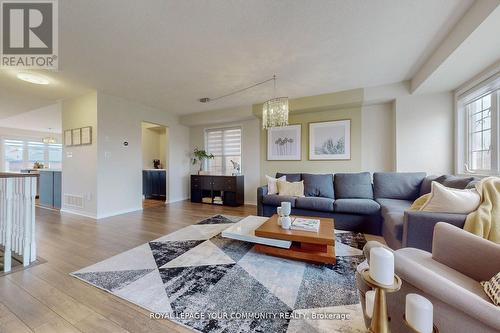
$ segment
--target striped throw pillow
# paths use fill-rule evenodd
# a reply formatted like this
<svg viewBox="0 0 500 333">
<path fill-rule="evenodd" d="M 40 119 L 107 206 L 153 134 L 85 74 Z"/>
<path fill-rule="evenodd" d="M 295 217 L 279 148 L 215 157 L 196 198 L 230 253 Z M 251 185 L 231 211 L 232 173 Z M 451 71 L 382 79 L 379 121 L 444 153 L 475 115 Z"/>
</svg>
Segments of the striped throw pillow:
<svg viewBox="0 0 500 333">
<path fill-rule="evenodd" d="M 481 282 L 481 286 L 482 285 L 485 292 L 495 305 L 500 306 L 500 272 L 499 272 L 488 281 L 485 281 Z"/>
</svg>

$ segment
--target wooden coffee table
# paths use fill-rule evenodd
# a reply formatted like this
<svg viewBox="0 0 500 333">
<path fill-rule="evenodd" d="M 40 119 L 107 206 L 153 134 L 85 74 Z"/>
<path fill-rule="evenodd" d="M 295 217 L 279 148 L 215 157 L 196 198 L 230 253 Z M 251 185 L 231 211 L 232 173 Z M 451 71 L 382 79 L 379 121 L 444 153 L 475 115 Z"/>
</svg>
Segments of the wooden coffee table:
<svg viewBox="0 0 500 333">
<path fill-rule="evenodd" d="M 259 244 L 255 245 L 255 250 L 262 253 L 282 257 L 322 263 L 335 264 L 336 260 L 335 251 L 334 220 L 328 218 L 306 217 L 304 218 L 312 218 L 320 220 L 320 228 L 318 232 L 313 232 L 293 230 L 288 230 L 284 229 L 277 223 L 278 215 L 275 214 L 259 227 L 255 231 L 255 236 L 270 238 L 275 239 L 292 241 L 292 246 L 288 249 Z"/>
</svg>

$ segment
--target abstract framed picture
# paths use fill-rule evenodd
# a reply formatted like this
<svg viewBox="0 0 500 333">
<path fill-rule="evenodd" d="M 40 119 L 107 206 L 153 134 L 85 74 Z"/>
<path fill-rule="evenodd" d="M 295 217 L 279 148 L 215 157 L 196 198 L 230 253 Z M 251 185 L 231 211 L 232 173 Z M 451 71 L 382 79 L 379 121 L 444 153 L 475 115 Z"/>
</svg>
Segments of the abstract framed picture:
<svg viewBox="0 0 500 333">
<path fill-rule="evenodd" d="M 292 125 L 280 127 L 269 128 L 267 132 L 267 160 L 285 161 L 286 160 L 301 160 L 301 133 L 302 127 L 299 123 L 298 125 Z"/>
<path fill-rule="evenodd" d="M 314 123 L 309 123 L 309 160 L 348 160 L 351 158 L 350 145 L 350 134 L 351 120 L 339 120 L 337 121 L 320 122 Z"/>
</svg>

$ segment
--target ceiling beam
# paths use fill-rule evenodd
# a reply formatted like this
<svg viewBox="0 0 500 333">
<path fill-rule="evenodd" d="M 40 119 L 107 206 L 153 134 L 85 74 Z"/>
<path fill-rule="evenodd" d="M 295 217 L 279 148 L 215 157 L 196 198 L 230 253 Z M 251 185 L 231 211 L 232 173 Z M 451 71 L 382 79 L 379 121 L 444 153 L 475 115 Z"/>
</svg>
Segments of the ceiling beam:
<svg viewBox="0 0 500 333">
<path fill-rule="evenodd" d="M 453 54 L 461 47 L 467 47 L 467 43 L 470 39 L 471 35 L 489 18 L 493 20 L 492 14 L 496 11 L 500 11 L 500 0 L 476 0 L 469 9 L 440 44 L 438 48 L 431 55 L 413 77 L 410 83 L 410 89 L 411 93 L 419 93 L 423 91 L 428 81 L 435 80 L 435 76 L 439 69 L 447 65 L 447 61 L 451 60 Z M 452 82 L 456 85 L 452 89 L 464 82 Z M 475 74 L 484 68 L 480 68 L 470 76 Z M 485 67 L 490 64 L 486 64 Z"/>
</svg>

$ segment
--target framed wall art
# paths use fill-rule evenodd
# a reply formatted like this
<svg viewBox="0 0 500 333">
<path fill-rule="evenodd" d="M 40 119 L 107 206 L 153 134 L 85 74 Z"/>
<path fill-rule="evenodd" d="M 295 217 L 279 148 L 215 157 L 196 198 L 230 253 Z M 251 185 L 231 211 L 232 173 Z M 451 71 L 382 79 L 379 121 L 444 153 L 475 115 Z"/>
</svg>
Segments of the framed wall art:
<svg viewBox="0 0 500 333">
<path fill-rule="evenodd" d="M 267 132 L 267 160 L 301 160 L 301 133 L 302 127 L 299 123 L 298 125 L 292 125 L 280 127 L 269 128 Z"/>
<path fill-rule="evenodd" d="M 81 145 L 81 128 L 77 128 L 79 129 L 73 129 L 72 132 L 72 145 L 75 146 Z"/>
<path fill-rule="evenodd" d="M 339 120 L 335 121 L 321 122 L 313 123 L 309 123 L 309 160 L 348 160 L 351 158 L 350 141 L 351 120 Z"/>
</svg>

